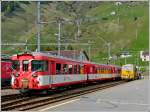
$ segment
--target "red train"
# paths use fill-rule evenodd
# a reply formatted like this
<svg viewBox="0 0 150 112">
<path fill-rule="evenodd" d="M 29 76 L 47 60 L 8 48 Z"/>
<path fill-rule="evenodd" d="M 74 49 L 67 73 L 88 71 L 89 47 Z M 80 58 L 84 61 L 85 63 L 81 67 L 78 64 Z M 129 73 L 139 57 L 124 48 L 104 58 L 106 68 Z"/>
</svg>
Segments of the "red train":
<svg viewBox="0 0 150 112">
<path fill-rule="evenodd" d="M 16 89 L 37 90 L 44 90 L 53 89 L 59 87 L 66 86 L 74 84 L 78 84 L 90 81 L 109 80 L 115 80 L 116 78 L 120 78 L 120 74 L 121 68 L 117 66 L 113 65 L 109 65 L 97 64 L 89 62 L 81 62 L 79 61 L 57 56 L 51 55 L 47 53 L 37 52 L 34 52 L 30 53 L 26 53 L 12 56 L 12 64 L 13 70 L 12 81 L 11 83 L 13 88 Z"/>
<path fill-rule="evenodd" d="M 11 68 L 12 64 L 10 60 L 8 59 L 1 59 L 1 82 L 2 86 L 10 85 L 11 76 L 12 70 Z"/>
</svg>

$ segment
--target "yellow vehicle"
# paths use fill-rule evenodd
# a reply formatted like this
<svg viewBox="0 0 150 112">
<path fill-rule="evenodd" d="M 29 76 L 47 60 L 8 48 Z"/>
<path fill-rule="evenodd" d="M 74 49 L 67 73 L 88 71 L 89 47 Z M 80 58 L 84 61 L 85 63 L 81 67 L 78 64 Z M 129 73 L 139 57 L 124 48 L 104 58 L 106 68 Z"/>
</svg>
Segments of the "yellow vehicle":
<svg viewBox="0 0 150 112">
<path fill-rule="evenodd" d="M 127 65 L 123 65 L 121 71 L 121 79 L 132 80 L 140 78 L 139 77 L 137 72 L 137 68 L 132 64 L 125 64 Z"/>
</svg>

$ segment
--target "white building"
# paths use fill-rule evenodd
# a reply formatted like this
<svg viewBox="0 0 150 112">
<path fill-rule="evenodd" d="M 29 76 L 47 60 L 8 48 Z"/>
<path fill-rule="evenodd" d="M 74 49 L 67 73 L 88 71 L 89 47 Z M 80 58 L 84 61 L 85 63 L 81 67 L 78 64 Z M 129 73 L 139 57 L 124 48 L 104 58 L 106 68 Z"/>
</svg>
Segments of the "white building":
<svg viewBox="0 0 150 112">
<path fill-rule="evenodd" d="M 140 51 L 140 57 L 142 60 L 143 61 L 149 61 L 149 52 Z"/>
<path fill-rule="evenodd" d="M 115 5 L 119 6 L 117 5 L 122 5 L 122 3 L 120 2 L 115 2 Z"/>
<path fill-rule="evenodd" d="M 125 58 L 132 57 L 132 55 L 127 51 L 125 51 L 120 54 L 120 58 Z"/>
</svg>

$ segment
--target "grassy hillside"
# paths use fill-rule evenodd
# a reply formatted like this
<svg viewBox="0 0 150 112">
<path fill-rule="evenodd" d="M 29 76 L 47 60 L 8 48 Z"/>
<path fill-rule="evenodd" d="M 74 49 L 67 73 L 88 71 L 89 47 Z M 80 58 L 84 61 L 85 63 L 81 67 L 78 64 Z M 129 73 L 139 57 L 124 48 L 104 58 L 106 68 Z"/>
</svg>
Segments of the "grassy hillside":
<svg viewBox="0 0 150 112">
<path fill-rule="evenodd" d="M 80 30 L 81 30 L 81 34 L 79 38 L 76 37 L 77 31 L 77 25 L 74 23 L 70 24 L 66 23 L 62 25 L 61 31 L 62 43 L 68 42 L 75 43 L 86 43 L 91 40 L 91 60 L 97 62 L 106 63 L 107 53 L 107 48 L 102 39 L 102 38 L 106 41 L 111 43 L 111 56 L 116 55 L 123 51 L 128 51 L 134 56 L 130 59 L 128 59 L 128 62 L 135 63 L 135 57 L 137 57 L 140 50 L 148 50 L 148 2 L 125 2 L 117 7 L 114 2 L 65 2 L 47 2 L 41 4 L 41 15 L 42 21 L 47 21 L 51 22 L 56 20 L 55 17 L 61 17 L 73 20 L 77 19 L 81 19 Z M 2 43 L 6 43 L 6 42 L 10 43 L 23 42 L 28 41 L 28 43 L 36 43 L 36 2 L 32 2 L 26 3 L 19 2 L 19 8 L 13 11 L 8 15 L 4 10 L 2 13 Z M 55 23 L 46 24 L 41 26 L 41 43 L 57 43 L 57 38 L 55 34 L 58 33 L 58 25 Z M 26 46 L 2 46 L 2 52 L 16 53 L 24 50 Z M 57 49 L 57 46 L 41 46 L 41 50 L 53 50 Z M 76 50 L 83 49 L 88 52 L 88 46 L 77 45 L 79 46 L 71 46 Z M 111 61 L 111 63 L 118 63 L 116 64 L 124 63 L 124 59 L 119 59 L 121 60 Z M 34 46 L 28 46 L 28 49 L 34 51 L 36 48 L 35 44 Z M 63 50 L 66 46 L 61 46 Z M 112 12 L 115 12 L 115 14 L 111 15 Z"/>
</svg>

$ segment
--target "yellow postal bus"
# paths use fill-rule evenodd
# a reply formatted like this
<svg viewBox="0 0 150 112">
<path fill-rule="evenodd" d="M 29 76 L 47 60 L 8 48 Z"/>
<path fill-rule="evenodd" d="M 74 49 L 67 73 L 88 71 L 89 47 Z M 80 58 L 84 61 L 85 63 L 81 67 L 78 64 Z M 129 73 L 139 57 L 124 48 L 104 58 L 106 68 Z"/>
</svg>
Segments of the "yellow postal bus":
<svg viewBox="0 0 150 112">
<path fill-rule="evenodd" d="M 121 71 L 121 79 L 132 80 L 140 78 L 139 77 L 137 72 L 137 68 L 132 64 L 125 64 L 127 65 L 123 65 Z"/>
</svg>

